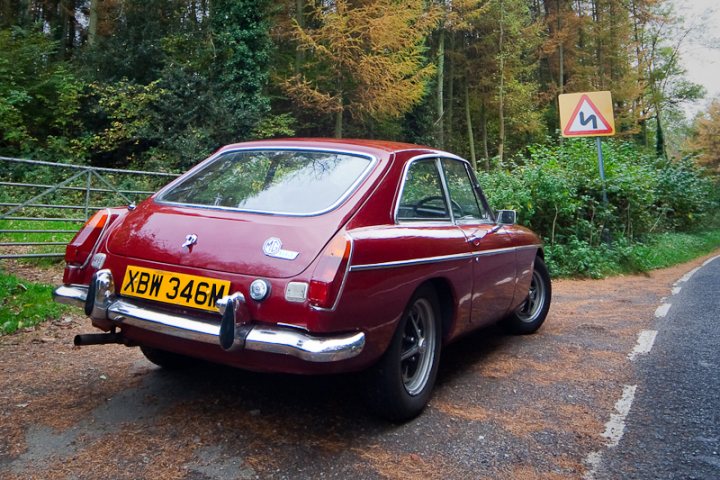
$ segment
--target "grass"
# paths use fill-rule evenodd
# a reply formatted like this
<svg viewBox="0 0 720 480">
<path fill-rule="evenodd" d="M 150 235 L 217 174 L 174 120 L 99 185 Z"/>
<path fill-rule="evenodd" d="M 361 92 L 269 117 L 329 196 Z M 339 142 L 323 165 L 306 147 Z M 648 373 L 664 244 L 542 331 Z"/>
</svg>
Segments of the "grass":
<svg viewBox="0 0 720 480">
<path fill-rule="evenodd" d="M 0 272 L 0 335 L 5 335 L 13 333 L 20 329 L 33 326 L 48 320 L 57 318 L 66 310 L 66 306 L 53 302 L 51 293 L 53 286 L 23 281 L 12 275 Z"/>
<path fill-rule="evenodd" d="M 33 221 L 11 220 L 0 220 L 0 230 L 23 230 L 70 231 L 77 232 L 83 224 L 78 222 L 54 221 Z M 73 237 L 74 233 L 56 233 L 52 232 L 46 233 L 20 233 L 13 232 L 9 233 L 0 233 L 0 242 L 37 242 L 60 241 L 68 242 Z"/>
<path fill-rule="evenodd" d="M 633 247 L 628 266 L 631 270 L 644 271 L 669 267 L 686 262 L 710 253 L 720 247 L 720 228 L 701 232 L 689 233 L 665 233 L 651 236 L 645 244 L 638 244 Z"/>
<path fill-rule="evenodd" d="M 49 221 L 34 221 L 0 220 L 0 230 L 15 230 L 15 232 L 7 233 L 0 233 L 0 242 L 7 243 L 52 242 L 69 242 L 77 231 L 81 228 L 82 224 L 77 222 Z M 64 253 L 65 245 L 42 245 L 40 246 L 22 246 L 2 247 L 0 251 L 7 254 L 30 253 L 36 254 L 43 253 Z M 61 261 L 61 258 L 48 258 L 18 259 L 24 263 L 30 263 L 41 266 L 52 266 Z M 56 233 L 52 232 L 32 233 L 16 232 L 25 230 L 70 231 L 74 233 Z"/>
</svg>

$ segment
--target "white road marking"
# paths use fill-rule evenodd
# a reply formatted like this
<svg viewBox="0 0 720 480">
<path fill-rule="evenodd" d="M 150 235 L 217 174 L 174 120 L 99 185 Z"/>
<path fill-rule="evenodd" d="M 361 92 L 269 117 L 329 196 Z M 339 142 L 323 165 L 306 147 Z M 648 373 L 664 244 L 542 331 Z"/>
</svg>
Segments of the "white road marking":
<svg viewBox="0 0 720 480">
<path fill-rule="evenodd" d="M 615 413 L 611 414 L 611 418 L 606 424 L 606 429 L 602 436 L 607 439 L 606 447 L 611 448 L 616 447 L 619 443 L 624 433 L 625 427 L 625 421 L 633 403 L 637 385 L 631 386 L 624 386 L 621 398 L 615 403 Z M 587 455 L 585 462 L 590 468 L 583 476 L 583 480 L 593 480 L 601 464 L 603 451 L 595 451 Z"/>
<path fill-rule="evenodd" d="M 611 418 L 606 424 L 606 428 L 602 436 L 607 439 L 605 446 L 609 448 L 617 447 L 624 433 L 626 419 L 633 403 L 637 386 L 633 385 L 624 387 L 622 395 L 615 405 L 615 413 L 611 414 Z M 637 343 L 633 350 L 627 357 L 632 361 L 638 355 L 650 353 L 657 335 L 657 331 L 644 330 L 639 333 Z M 589 467 L 583 476 L 583 480 L 593 480 L 601 465 L 604 449 L 588 453 L 584 463 Z M 673 284 L 672 295 L 678 294 L 682 288 L 681 284 L 686 283 L 697 271 L 720 257 L 719 255 L 705 261 L 702 266 L 690 271 Z M 655 318 L 666 317 L 672 305 L 668 303 L 663 303 L 655 311 Z M 663 297 L 662 301 L 667 300 Z"/>
<path fill-rule="evenodd" d="M 713 261 L 719 258 L 720 258 L 720 255 L 719 255 L 705 261 L 702 266 L 706 266 Z"/>
<path fill-rule="evenodd" d="M 676 285 L 680 283 L 684 283 L 690 280 L 690 279 L 696 272 L 700 270 L 701 267 L 697 267 L 692 270 L 688 272 L 679 279 L 675 284 Z"/>
<path fill-rule="evenodd" d="M 655 312 L 655 317 L 657 318 L 661 318 L 666 316 L 668 312 L 671 307 L 671 303 L 664 303 L 657 308 Z"/>
<path fill-rule="evenodd" d="M 650 352 L 653 346 L 658 332 L 653 330 L 644 330 L 639 333 L 638 338 L 636 345 L 632 351 L 628 356 L 629 360 L 633 361 L 638 355 L 642 355 L 646 354 Z"/>
<path fill-rule="evenodd" d="M 613 447 L 617 446 L 624 433 L 625 425 L 625 421 L 633 402 L 637 386 L 624 386 L 622 397 L 615 403 L 615 411 L 606 425 L 606 429 L 602 436 L 608 439 L 607 447 Z"/>
<path fill-rule="evenodd" d="M 590 468 L 583 476 L 583 480 L 594 480 L 596 473 L 600 466 L 602 459 L 602 451 L 595 451 L 587 455 L 585 462 Z"/>
</svg>

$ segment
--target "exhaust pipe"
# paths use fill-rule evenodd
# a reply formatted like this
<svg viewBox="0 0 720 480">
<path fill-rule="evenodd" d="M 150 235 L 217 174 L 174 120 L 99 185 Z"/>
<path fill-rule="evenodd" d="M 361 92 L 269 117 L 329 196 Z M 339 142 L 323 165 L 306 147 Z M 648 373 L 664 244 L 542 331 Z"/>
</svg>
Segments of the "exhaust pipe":
<svg viewBox="0 0 720 480">
<path fill-rule="evenodd" d="M 73 342 L 75 346 L 101 345 L 108 344 L 119 344 L 128 345 L 127 341 L 121 333 L 109 332 L 110 333 L 88 334 L 79 334 L 75 336 Z"/>
</svg>

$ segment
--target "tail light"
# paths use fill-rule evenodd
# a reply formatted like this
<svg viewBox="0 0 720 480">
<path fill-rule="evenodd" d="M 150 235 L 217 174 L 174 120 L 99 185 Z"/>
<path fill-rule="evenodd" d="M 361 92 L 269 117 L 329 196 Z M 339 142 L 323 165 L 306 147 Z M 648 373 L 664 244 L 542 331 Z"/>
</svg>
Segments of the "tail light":
<svg viewBox="0 0 720 480">
<path fill-rule="evenodd" d="M 111 217 L 111 213 L 109 209 L 105 209 L 98 212 L 89 219 L 66 247 L 65 260 L 67 264 L 78 267 L 86 264 L 94 250 L 100 238 L 103 231 L 117 215 Z"/>
<path fill-rule="evenodd" d="M 343 283 L 349 267 L 352 250 L 352 240 L 344 234 L 338 234 L 332 239 L 323 252 L 312 276 L 309 286 L 308 297 L 310 304 L 316 307 L 329 309 L 333 308 L 342 288 Z"/>
</svg>

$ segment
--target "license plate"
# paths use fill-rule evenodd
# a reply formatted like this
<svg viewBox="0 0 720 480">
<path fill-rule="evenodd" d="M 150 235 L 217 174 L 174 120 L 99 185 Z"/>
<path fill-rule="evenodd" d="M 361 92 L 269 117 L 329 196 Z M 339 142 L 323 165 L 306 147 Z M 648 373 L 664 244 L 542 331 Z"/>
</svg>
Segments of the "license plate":
<svg viewBox="0 0 720 480">
<path fill-rule="evenodd" d="M 128 266 L 123 283 L 121 294 L 194 308 L 212 311 L 218 311 L 215 301 L 230 293 L 230 281 L 221 280 L 204 277 L 133 266 Z"/>
</svg>

